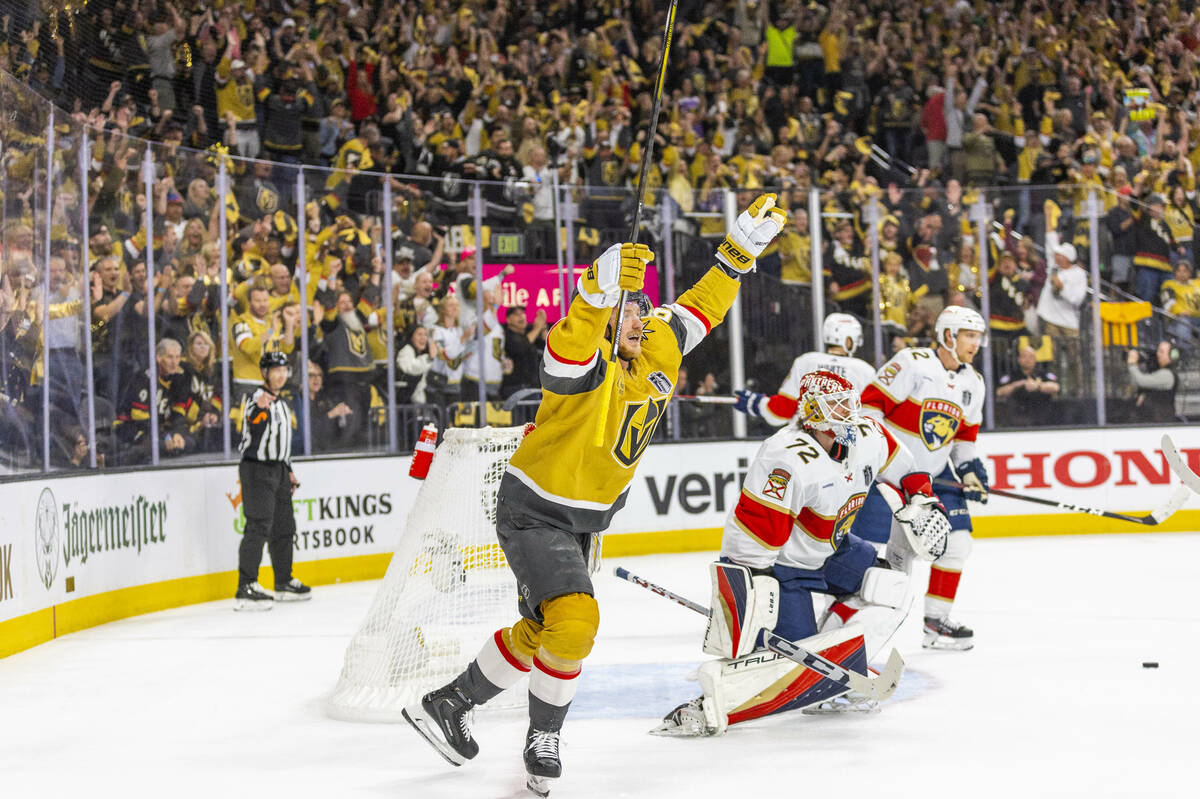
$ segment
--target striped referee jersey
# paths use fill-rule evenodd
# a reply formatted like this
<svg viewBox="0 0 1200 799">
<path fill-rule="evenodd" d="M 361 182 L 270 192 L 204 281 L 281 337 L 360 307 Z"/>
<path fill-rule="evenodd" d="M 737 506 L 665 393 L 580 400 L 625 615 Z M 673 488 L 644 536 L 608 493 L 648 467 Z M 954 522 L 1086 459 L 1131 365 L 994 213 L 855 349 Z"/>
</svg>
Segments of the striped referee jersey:
<svg viewBox="0 0 1200 799">
<path fill-rule="evenodd" d="M 266 409 L 257 407 L 256 400 L 260 395 L 273 396 L 261 387 L 244 399 L 242 407 L 242 439 L 238 447 L 243 459 L 262 462 L 282 462 L 290 465 L 292 433 L 295 426 L 295 419 L 287 402 L 278 396 L 274 396 L 270 405 Z"/>
</svg>

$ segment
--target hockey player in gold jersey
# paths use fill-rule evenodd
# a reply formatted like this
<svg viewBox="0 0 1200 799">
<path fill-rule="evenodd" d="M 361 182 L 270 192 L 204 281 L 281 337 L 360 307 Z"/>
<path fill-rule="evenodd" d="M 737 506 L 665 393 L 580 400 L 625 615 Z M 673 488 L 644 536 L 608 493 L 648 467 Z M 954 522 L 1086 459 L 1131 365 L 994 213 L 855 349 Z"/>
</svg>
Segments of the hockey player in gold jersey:
<svg viewBox="0 0 1200 799">
<path fill-rule="evenodd" d="M 742 213 L 716 252 L 717 263 L 676 301 L 651 311 L 641 292 L 646 266 L 655 256 L 645 245 L 627 243 L 611 246 L 582 274 L 568 315 L 550 330 L 541 370 L 543 397 L 534 428 L 515 451 L 497 494 L 498 539 L 518 582 L 520 621 L 495 633 L 466 670 L 453 681 L 405 709 L 405 717 L 452 765 L 460 765 L 479 752 L 468 725 L 468 712 L 529 675 L 529 727 L 524 755 L 531 790 L 545 796 L 548 780 L 560 776 L 559 735 L 578 681 L 582 662 L 591 650 L 600 619 L 590 577 L 599 557 L 601 535 L 624 504 L 629 484 L 673 393 L 681 360 L 721 321 L 737 295 L 740 277 L 754 270 L 757 257 L 786 224 L 786 213 L 775 206 L 775 194 L 764 194 Z M 622 290 L 634 293 L 623 309 L 616 309 Z M 619 336 L 616 361 L 608 360 L 614 334 Z M 605 426 L 598 436 L 596 426 L 601 418 Z"/>
</svg>

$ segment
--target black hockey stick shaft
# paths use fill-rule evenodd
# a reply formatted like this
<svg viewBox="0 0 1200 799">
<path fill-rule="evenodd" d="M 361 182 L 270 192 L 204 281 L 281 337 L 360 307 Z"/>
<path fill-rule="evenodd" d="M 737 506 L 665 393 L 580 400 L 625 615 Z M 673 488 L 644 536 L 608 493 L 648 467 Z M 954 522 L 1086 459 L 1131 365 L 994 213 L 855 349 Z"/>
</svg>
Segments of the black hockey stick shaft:
<svg viewBox="0 0 1200 799">
<path fill-rule="evenodd" d="M 1062 509 L 1075 512 L 1134 523 L 1153 526 L 1162 522 L 1166 517 L 1158 513 L 1153 513 L 1142 516 L 1135 516 L 1078 505 L 994 488 L 988 488 L 986 493 L 994 495 Z M 959 482 L 940 479 L 933 480 L 935 486 L 971 491 L 978 490 Z M 1174 512 L 1173 508 L 1170 513 Z"/>
<path fill-rule="evenodd" d="M 641 215 L 644 203 L 645 182 L 652 155 L 665 80 L 665 76 L 669 63 L 669 55 L 678 0 L 671 0 L 667 15 L 663 38 L 663 44 L 653 98 L 652 109 L 640 162 L 636 192 L 634 213 L 629 241 L 635 244 L 638 240 Z M 624 316 L 624 309 L 629 293 L 622 288 L 619 299 L 617 323 L 614 331 L 611 361 L 615 364 L 617 360 L 621 329 Z"/>
<path fill-rule="evenodd" d="M 903 662 L 895 651 L 878 678 L 872 678 L 845 668 L 770 631 L 764 631 L 764 642 L 771 651 L 796 663 L 841 686 L 878 700 L 883 700 L 891 696 L 898 684 L 903 668 Z M 644 588 L 706 617 L 711 615 L 710 609 L 630 572 L 622 567 L 615 567 L 614 576 Z"/>
</svg>

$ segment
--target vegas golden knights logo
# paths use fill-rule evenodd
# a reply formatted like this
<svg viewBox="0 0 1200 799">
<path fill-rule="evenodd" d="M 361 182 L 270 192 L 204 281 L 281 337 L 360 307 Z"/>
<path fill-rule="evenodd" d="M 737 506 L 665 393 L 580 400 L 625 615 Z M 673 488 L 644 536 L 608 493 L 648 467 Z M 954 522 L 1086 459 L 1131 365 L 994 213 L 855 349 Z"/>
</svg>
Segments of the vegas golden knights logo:
<svg viewBox="0 0 1200 799">
<path fill-rule="evenodd" d="M 664 414 L 669 397 L 651 398 L 637 403 L 626 403 L 624 417 L 612 452 L 617 461 L 627 468 L 635 466 L 652 439 L 657 424 Z"/>
<path fill-rule="evenodd" d="M 354 331 L 347 329 L 348 344 L 351 352 L 357 356 L 365 356 L 367 351 L 366 339 L 366 335 L 365 331 Z"/>
<path fill-rule="evenodd" d="M 256 199 L 256 204 L 259 210 L 267 214 L 274 213 L 278 208 L 278 196 L 276 192 L 265 186 L 259 185 Z"/>
<path fill-rule="evenodd" d="M 620 182 L 620 171 L 621 163 L 613 159 L 605 161 L 602 165 L 602 180 L 604 184 L 609 186 L 616 185 Z"/>
</svg>

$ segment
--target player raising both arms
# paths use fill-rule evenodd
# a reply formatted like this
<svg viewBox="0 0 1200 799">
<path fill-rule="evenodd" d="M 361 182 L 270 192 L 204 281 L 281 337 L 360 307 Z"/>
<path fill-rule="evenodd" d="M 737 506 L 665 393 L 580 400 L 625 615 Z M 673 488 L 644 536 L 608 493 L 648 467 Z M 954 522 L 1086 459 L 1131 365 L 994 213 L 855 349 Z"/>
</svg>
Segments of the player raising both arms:
<svg viewBox="0 0 1200 799">
<path fill-rule="evenodd" d="M 889 544 L 889 555 L 907 561 L 915 553 L 926 558 L 943 543 L 949 525 L 933 494 L 928 474 L 912 471 L 913 457 L 878 421 L 859 416 L 859 396 L 847 379 L 819 370 L 797 380 L 798 411 L 789 424 L 762 443 L 747 474 L 738 503 L 726 518 L 719 562 L 711 563 L 712 611 L 703 650 L 721 658 L 701 665 L 698 676 L 704 695 L 679 706 L 664 719 L 654 734 L 688 736 L 720 734 L 730 725 L 774 713 L 820 705 L 822 709 L 869 709 L 875 702 L 770 651 L 755 651 L 760 630 L 767 629 L 851 670 L 865 674 L 868 659 L 887 642 L 908 612 L 909 575 L 877 560 L 876 548 L 848 532 L 870 488 L 876 479 L 888 482 L 902 533 Z M 838 596 L 818 626 L 812 596 L 813 592 Z M 855 623 L 842 623 L 851 614 Z"/>
<path fill-rule="evenodd" d="M 463 674 L 404 710 L 405 717 L 451 764 L 460 765 L 478 753 L 467 714 L 529 674 L 529 725 L 524 753 L 529 788 L 540 795 L 548 793 L 548 780 L 560 776 L 559 736 L 579 679 L 581 664 L 591 650 L 600 618 L 588 566 L 598 566 L 601 535 L 625 502 L 631 479 L 672 395 L 682 357 L 719 324 L 736 297 L 741 276 L 754 269 L 756 258 L 786 223 L 786 212 L 775 207 L 775 195 L 766 193 L 741 214 L 716 253 L 718 263 L 674 303 L 652 311 L 641 292 L 646 265 L 654 256 L 644 245 L 622 244 L 608 248 L 581 277 L 568 316 L 549 331 L 541 372 L 543 397 L 534 428 L 515 451 L 498 490 L 496 518 L 499 542 L 518 582 L 520 621 L 495 632 Z M 636 292 L 638 299 L 617 310 L 621 290 Z M 617 363 L 607 361 L 613 335 L 619 335 Z M 601 446 L 596 441 L 598 419 L 605 418 Z"/>
<path fill-rule="evenodd" d="M 943 480 L 956 480 L 956 474 L 973 489 L 965 492 L 938 486 L 935 492 L 947 510 L 952 530 L 944 554 L 932 564 L 924 613 L 924 647 L 969 650 L 973 645 L 973 630 L 949 620 L 963 566 L 970 551 L 972 526 L 966 500 L 987 501 L 988 475 L 974 445 L 981 421 L 985 388 L 981 375 L 970 365 L 982 344 L 986 342 L 986 326 L 980 314 L 968 308 L 950 305 L 939 314 L 935 326 L 937 342 L 933 348 L 905 348 L 886 363 L 862 396 L 864 412 L 884 420 L 890 432 L 912 452 L 917 468 Z M 867 541 L 887 542 L 891 526 L 891 510 L 877 491 L 871 491 L 855 523 L 854 533 Z"/>
<path fill-rule="evenodd" d="M 825 352 L 814 351 L 800 355 L 794 361 L 788 374 L 775 395 L 765 395 L 741 389 L 734 392 L 737 400 L 734 406 L 736 410 L 762 418 L 774 427 L 784 425 L 792 418 L 796 411 L 801 376 L 816 371 L 827 371 L 841 376 L 850 382 L 856 393 L 860 394 L 875 377 L 875 370 L 869 363 L 853 356 L 856 350 L 862 346 L 862 325 L 855 317 L 844 313 L 831 313 L 823 320 L 822 331 Z"/>
</svg>

